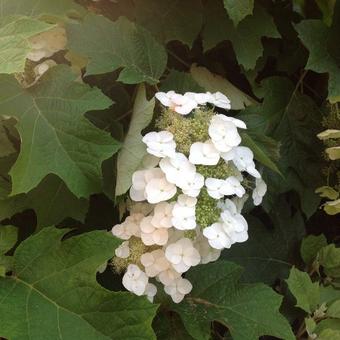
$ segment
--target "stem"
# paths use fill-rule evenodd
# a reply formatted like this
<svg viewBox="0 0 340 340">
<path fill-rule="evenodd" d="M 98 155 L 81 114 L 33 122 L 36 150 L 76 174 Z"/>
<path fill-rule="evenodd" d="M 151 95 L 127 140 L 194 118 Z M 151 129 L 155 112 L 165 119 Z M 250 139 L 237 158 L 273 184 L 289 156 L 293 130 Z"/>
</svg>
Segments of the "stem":
<svg viewBox="0 0 340 340">
<path fill-rule="evenodd" d="M 306 331 L 306 329 L 305 324 L 304 319 L 300 326 L 296 334 L 296 338 L 299 339 L 301 338 Z"/>
<path fill-rule="evenodd" d="M 190 69 L 190 64 L 189 64 L 182 59 L 169 49 L 167 49 L 167 52 L 171 55 L 178 61 L 180 62 L 185 66 Z"/>
</svg>

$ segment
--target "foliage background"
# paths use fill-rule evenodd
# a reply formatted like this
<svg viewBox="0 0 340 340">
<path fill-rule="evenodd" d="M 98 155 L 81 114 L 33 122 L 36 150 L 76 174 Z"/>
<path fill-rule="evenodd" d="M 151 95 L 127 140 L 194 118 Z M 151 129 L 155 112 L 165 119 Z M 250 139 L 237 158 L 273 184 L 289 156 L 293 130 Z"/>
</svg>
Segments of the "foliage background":
<svg viewBox="0 0 340 340">
<path fill-rule="evenodd" d="M 340 73 L 340 2 L 333 0 L 258 1 L 246 0 L 135 0 L 97 1 L 0 0 L 0 275 L 0 336 L 10 339 L 228 339 L 252 340 L 261 336 L 291 339 L 317 335 L 319 339 L 340 339 L 340 280 L 339 218 L 327 215 L 320 207 L 321 199 L 314 191 L 322 185 L 333 186 L 338 192 L 337 162 L 330 164 L 316 135 L 326 128 L 339 129 Z M 105 231 L 118 222 L 124 208 L 123 201 L 133 172 L 138 166 L 143 154 L 139 136 L 150 124 L 156 103 L 152 97 L 156 90 L 180 91 L 222 91 L 231 98 L 233 115 L 238 115 L 247 122 L 249 129 L 242 137 L 245 144 L 252 148 L 258 161 L 264 165 L 263 172 L 269 191 L 261 208 L 247 207 L 250 241 L 231 247 L 217 263 L 195 268 L 188 273 L 195 289 L 181 305 L 173 305 L 164 295 L 154 304 L 123 291 L 119 278 L 108 266 L 102 274 L 97 271 L 112 257 L 118 242 Z M 27 76 L 31 66 L 25 59 L 29 48 L 28 38 L 51 28 L 55 23 L 63 23 L 67 32 L 68 48 L 52 57 L 59 65 L 51 69 L 33 87 L 24 87 L 16 80 Z M 331 171 L 334 177 L 324 176 Z"/>
</svg>

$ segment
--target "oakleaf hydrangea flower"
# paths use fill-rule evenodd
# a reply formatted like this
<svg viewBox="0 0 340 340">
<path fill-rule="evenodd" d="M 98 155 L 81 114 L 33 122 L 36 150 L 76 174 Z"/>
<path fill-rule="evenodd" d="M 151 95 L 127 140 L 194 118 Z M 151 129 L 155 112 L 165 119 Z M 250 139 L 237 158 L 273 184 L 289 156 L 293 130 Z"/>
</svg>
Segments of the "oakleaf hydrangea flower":
<svg viewBox="0 0 340 340">
<path fill-rule="evenodd" d="M 162 92 L 158 92 L 155 96 L 164 106 L 168 107 L 178 113 L 182 115 L 186 115 L 190 113 L 191 111 L 197 107 L 197 102 L 189 96 L 178 94 L 173 91 L 170 91 L 166 93 Z"/>
<path fill-rule="evenodd" d="M 256 186 L 252 194 L 253 201 L 256 206 L 261 204 L 263 198 L 267 190 L 267 186 L 265 182 L 264 182 L 262 178 L 257 178 L 255 184 L 256 182 Z"/>
<path fill-rule="evenodd" d="M 164 245 L 167 243 L 168 237 L 168 232 L 166 228 L 163 228 L 159 226 L 152 223 L 153 218 L 152 216 L 148 216 L 143 218 L 140 224 L 141 236 L 141 238 L 144 244 L 148 246 L 156 244 L 157 245 Z"/>
<path fill-rule="evenodd" d="M 185 176 L 180 177 L 177 182 L 177 186 L 181 189 L 184 194 L 193 197 L 197 197 L 199 194 L 201 189 L 204 185 L 204 176 L 199 173 L 195 172 L 195 173 Z"/>
<path fill-rule="evenodd" d="M 167 156 L 172 157 L 175 155 L 175 151 L 176 145 L 173 139 L 173 133 L 166 131 L 161 131 L 159 132 L 151 132 L 147 134 L 143 137 L 143 141 L 147 146 L 147 152 L 157 157 L 165 157 Z"/>
<path fill-rule="evenodd" d="M 115 249 L 115 254 L 117 257 L 124 258 L 128 258 L 130 254 L 129 243 L 128 241 L 124 241 L 119 247 Z"/>
<path fill-rule="evenodd" d="M 189 293 L 192 289 L 192 285 L 189 280 L 179 277 L 170 284 L 166 286 L 165 287 L 164 289 L 166 293 L 170 295 L 175 303 L 178 303 L 182 301 L 185 295 Z"/>
<path fill-rule="evenodd" d="M 165 174 L 166 178 L 169 182 L 177 185 L 178 182 L 181 177 L 189 177 L 195 174 L 196 170 L 195 166 L 190 162 L 184 154 L 180 153 L 176 153 L 172 158 L 168 157 L 165 158 L 160 161 L 160 167 Z"/>
<path fill-rule="evenodd" d="M 147 156 L 142 159 L 140 167 L 133 173 L 128 206 L 129 214 L 123 222 L 112 227 L 112 234 L 125 241 L 115 250 L 115 256 L 112 260 L 113 268 L 119 273 L 123 273 L 123 284 L 126 289 L 137 295 L 145 295 L 152 303 L 157 293 L 156 281 L 163 285 L 165 293 L 176 303 L 181 302 L 192 289 L 192 284 L 183 276 L 191 267 L 216 261 L 223 250 L 248 239 L 248 224 L 241 212 L 248 197 L 252 196 L 254 206 L 261 204 L 267 188 L 255 163 L 253 152 L 247 147 L 242 145 L 240 129 L 247 129 L 246 124 L 242 120 L 215 112 L 215 106 L 226 110 L 231 108 L 230 100 L 220 92 L 192 93 L 178 94 L 173 91 L 156 93 L 156 97 L 164 106 L 163 111 L 158 114 L 154 129 L 143 137 Z"/>
<path fill-rule="evenodd" d="M 165 255 L 168 260 L 172 265 L 175 270 L 180 273 L 186 272 L 191 266 L 196 266 L 200 261 L 200 256 L 198 252 L 194 247 L 191 240 L 187 238 L 183 238 L 175 243 L 171 244 L 166 248 Z"/>
<path fill-rule="evenodd" d="M 170 267 L 170 263 L 169 262 L 165 257 L 164 251 L 160 249 L 158 249 L 148 253 L 146 253 L 141 256 L 141 262 L 145 268 L 145 270 L 146 274 L 150 277 L 154 277 L 165 271 Z"/>
<path fill-rule="evenodd" d="M 148 277 L 137 265 L 131 264 L 127 267 L 127 270 L 124 276 L 122 282 L 125 288 L 131 292 L 139 296 L 143 295 L 145 291 L 146 287 L 148 283 Z"/>
<path fill-rule="evenodd" d="M 213 143 L 212 143 L 210 139 L 209 141 L 203 143 L 199 142 L 193 143 L 190 148 L 190 154 L 189 159 L 192 164 L 211 165 L 215 165 L 219 162 L 220 158 L 220 154 L 219 152 L 215 147 Z"/>
</svg>

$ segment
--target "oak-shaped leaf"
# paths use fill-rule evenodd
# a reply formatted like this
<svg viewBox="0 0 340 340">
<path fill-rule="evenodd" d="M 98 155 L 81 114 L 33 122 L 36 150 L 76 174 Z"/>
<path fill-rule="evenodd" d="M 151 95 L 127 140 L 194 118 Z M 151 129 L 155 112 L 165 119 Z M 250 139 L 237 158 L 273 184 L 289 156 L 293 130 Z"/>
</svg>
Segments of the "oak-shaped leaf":
<svg viewBox="0 0 340 340">
<path fill-rule="evenodd" d="M 316 258 L 318 254 L 319 250 L 320 250 L 324 247 L 327 246 L 327 241 L 326 237 L 322 234 L 321 234 L 317 236 L 313 235 L 309 235 L 305 238 L 302 241 L 300 250 L 301 256 L 305 263 L 307 264 L 311 264 Z"/>
<path fill-rule="evenodd" d="M 18 238 L 18 228 L 14 227 L 15 226 L 8 225 L 4 226 L 0 225 L 0 276 L 5 276 L 6 272 L 10 270 L 11 270 L 13 264 L 13 260 L 12 256 L 9 256 L 5 255 L 8 251 L 12 249 L 16 243 Z"/>
<path fill-rule="evenodd" d="M 176 0 L 160 0 L 156 1 L 150 0 L 135 0 L 136 8 L 136 21 L 141 25 L 146 28 L 156 37 L 162 42 L 166 43 L 172 40 L 178 40 L 191 47 L 191 46 L 201 30 L 203 22 L 203 8 L 201 0 L 188 0 L 184 1 Z"/>
<path fill-rule="evenodd" d="M 61 17 L 65 18 L 68 14 L 73 15 L 85 14 L 85 8 L 78 4 L 73 0 L 60 0 L 56 1 L 44 0 L 28 0 L 22 1 L 4 0 L 0 0 L 1 16 L 24 15 L 34 17 L 41 17 L 45 15 Z"/>
<path fill-rule="evenodd" d="M 184 94 L 186 92 L 205 92 L 203 87 L 199 85 L 197 81 L 194 79 L 192 74 L 186 72 L 178 71 L 172 68 L 169 73 L 162 83 L 160 89 L 160 90 L 165 92 L 173 90 L 178 93 Z"/>
<path fill-rule="evenodd" d="M 263 282 L 267 284 L 273 284 L 278 279 L 287 278 L 290 269 L 294 264 L 299 255 L 299 247 L 301 240 L 304 235 L 304 223 L 303 218 L 300 212 L 291 213 L 289 208 L 284 200 L 277 201 L 276 208 L 272 215 L 273 227 L 271 228 L 253 216 L 247 216 L 247 220 L 249 225 L 249 241 L 233 245 L 230 249 L 224 251 L 222 255 L 224 259 L 234 262 L 244 267 L 243 279 L 247 282 Z"/>
<path fill-rule="evenodd" d="M 309 51 L 309 57 L 305 68 L 319 73 L 329 73 L 328 92 L 328 98 L 331 103 L 335 103 L 340 101 L 340 70 L 337 59 L 330 52 L 328 44 L 330 37 L 331 28 L 330 28 L 320 20 L 305 20 L 295 26 L 302 42 Z M 339 36 L 340 32 L 336 32 L 337 36 Z"/>
<path fill-rule="evenodd" d="M 263 284 L 241 284 L 239 281 L 243 269 L 239 266 L 230 262 L 223 261 L 219 261 L 215 263 L 196 267 L 191 269 L 186 277 L 193 285 L 193 291 L 185 298 L 183 302 L 173 307 L 176 312 L 180 315 L 187 330 L 192 337 L 198 340 L 205 339 L 209 339 L 210 327 L 210 323 L 214 320 L 224 325 L 228 328 L 233 339 L 238 340 L 256 340 L 263 335 L 270 335 L 285 339 L 295 339 L 288 322 L 280 313 L 279 309 L 282 301 L 282 297 L 267 286 Z"/>
<path fill-rule="evenodd" d="M 30 50 L 31 49 L 30 44 L 28 39 L 37 34 L 48 30 L 55 26 L 33 18 L 21 16 L 7 16 L 0 19 L 0 53 L 1 57 L 0 64 L 0 73 L 10 74 L 24 71 L 26 57 Z"/>
<path fill-rule="evenodd" d="M 55 175 L 49 175 L 40 182 L 38 186 L 33 189 L 26 194 L 21 194 L 5 198 L 0 200 L 0 220 L 3 220 L 26 210 L 33 209 L 36 215 L 37 223 L 37 229 L 39 229 L 60 223 L 66 218 L 69 217 L 79 221 L 84 222 L 85 217 L 87 212 L 89 203 L 85 198 L 78 198 L 72 194 L 63 181 Z"/>
<path fill-rule="evenodd" d="M 87 66 L 87 75 L 108 73 L 122 67 L 118 80 L 128 84 L 132 84 L 146 82 L 153 84 L 157 83 L 165 69 L 167 61 L 167 56 L 164 48 L 147 30 L 123 17 L 114 22 L 102 16 L 96 15 L 88 15 L 82 23 L 69 24 L 67 27 L 69 43 L 69 48 L 73 51 L 89 59 L 89 63 Z"/>
<path fill-rule="evenodd" d="M 269 194 L 265 197 L 265 204 L 273 206 L 275 199 L 270 197 L 293 189 L 297 191 L 301 198 L 302 210 L 309 218 L 318 207 L 320 199 L 314 192 L 316 188 L 322 184 L 320 171 L 321 167 L 320 153 L 322 152 L 322 145 L 315 137 L 320 130 L 321 119 L 322 115 L 319 108 L 309 96 L 299 93 L 290 80 L 284 77 L 271 77 L 263 80 L 262 85 L 263 104 L 249 107 L 243 113 L 243 117 L 248 121 L 251 116 L 252 123 L 247 125 L 254 127 L 258 133 L 268 135 L 280 143 L 280 157 L 278 161 L 278 166 L 284 177 L 270 171 L 265 170 L 264 177 L 268 182 Z"/>
<path fill-rule="evenodd" d="M 112 292 L 100 286 L 96 280 L 96 270 L 112 256 L 115 248 L 119 245 L 119 241 L 105 231 L 95 231 L 62 240 L 68 230 L 51 227 L 43 230 L 21 243 L 14 255 L 13 275 L 0 279 L 0 315 L 1 321 L 0 336 L 14 340 L 23 339 L 76 339 L 91 340 L 126 339 L 154 339 L 151 323 L 156 311 L 157 305 L 150 304 L 145 297 L 137 297 L 127 292 Z"/>
<path fill-rule="evenodd" d="M 295 306 L 299 307 L 308 313 L 312 313 L 316 308 L 319 303 L 320 299 L 319 282 L 312 282 L 310 277 L 309 277 L 308 273 L 301 271 L 294 267 L 293 267 L 290 272 L 289 278 L 286 281 L 288 285 L 289 289 L 294 296 L 297 302 Z"/>
<path fill-rule="evenodd" d="M 224 40 L 231 40 L 238 62 L 247 70 L 255 68 L 257 59 L 263 55 L 263 48 L 261 40 L 263 36 L 279 39 L 280 35 L 271 16 L 260 6 L 255 6 L 253 15 L 250 15 L 240 22 L 236 28 L 223 7 L 222 1 L 209 1 L 205 10 L 206 16 L 206 24 L 202 32 L 203 42 L 203 46 L 205 50 L 209 50 L 213 48 L 219 43 Z"/>
<path fill-rule="evenodd" d="M 9 133 L 6 124 L 6 120 L 0 117 L 0 158 L 3 158 L 8 156 L 16 152 L 16 150 L 11 140 L 10 139 Z M 0 173 L 2 172 L 1 165 L 0 167 Z"/>
<path fill-rule="evenodd" d="M 5 75 L 0 78 L 0 110 L 10 116 L 15 116 L 18 120 L 17 126 L 22 142 L 19 157 L 10 172 L 12 179 L 12 195 L 29 191 L 38 185 L 45 176 L 52 173 L 60 177 L 77 197 L 86 197 L 95 192 L 100 192 L 102 184 L 102 174 L 101 165 L 103 161 L 111 156 L 118 150 L 119 144 L 107 133 L 98 129 L 84 117 L 84 113 L 91 110 L 100 110 L 109 107 L 112 102 L 100 90 L 75 81 L 76 76 L 65 66 L 59 66 L 50 70 L 36 86 L 26 89 L 22 88 L 14 77 Z"/>
<path fill-rule="evenodd" d="M 247 16 L 252 14 L 253 12 L 254 4 L 254 0 L 223 0 L 224 4 L 224 6 L 235 26 Z"/>
</svg>

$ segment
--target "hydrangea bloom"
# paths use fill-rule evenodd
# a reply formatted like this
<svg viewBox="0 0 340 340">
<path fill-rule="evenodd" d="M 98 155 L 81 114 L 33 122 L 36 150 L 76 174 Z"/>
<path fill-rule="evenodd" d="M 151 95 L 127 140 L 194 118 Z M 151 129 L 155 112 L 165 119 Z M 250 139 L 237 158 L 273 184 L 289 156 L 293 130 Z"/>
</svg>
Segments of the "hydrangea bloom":
<svg viewBox="0 0 340 340">
<path fill-rule="evenodd" d="M 132 264 L 130 264 L 127 269 L 126 273 L 124 274 L 122 282 L 125 288 L 131 292 L 139 296 L 143 295 L 145 291 L 146 287 L 148 283 L 148 278 L 146 274 L 136 265 Z"/>
<path fill-rule="evenodd" d="M 162 131 L 158 132 L 151 132 L 147 134 L 143 137 L 143 142 L 147 145 L 147 149 L 148 153 L 157 157 L 165 157 L 167 156 L 172 157 L 175 155 L 175 151 L 176 145 L 173 139 L 173 133 L 166 131 Z"/>
<path fill-rule="evenodd" d="M 196 248 L 195 249 L 191 240 L 187 238 L 183 238 L 175 243 L 171 244 L 166 247 L 165 255 L 168 260 L 172 265 L 175 270 L 179 273 L 185 272 L 192 266 L 196 266 L 200 261 L 200 256 Z"/>
<path fill-rule="evenodd" d="M 164 106 L 169 107 L 176 112 L 182 115 L 186 115 L 190 113 L 193 109 L 197 107 L 197 103 L 191 96 L 187 96 L 175 93 L 174 91 L 169 91 L 166 93 L 162 92 L 158 92 L 155 96 Z"/>
<path fill-rule="evenodd" d="M 144 295 L 152 302 L 157 292 L 157 287 L 148 280 L 155 280 L 164 285 L 164 291 L 178 304 L 192 289 L 192 284 L 181 276 L 193 266 L 209 263 L 218 259 L 223 249 L 230 248 L 234 243 L 245 242 L 248 238 L 248 223 L 242 215 L 243 205 L 251 194 L 254 205 L 260 204 L 267 188 L 255 164 L 253 152 L 247 147 L 243 146 L 239 130 L 247 128 L 244 122 L 238 119 L 214 112 L 215 106 L 225 109 L 230 109 L 230 100 L 221 93 L 196 93 L 188 92 L 183 95 L 170 91 L 157 93 L 156 97 L 166 107 L 156 123 L 157 129 L 146 134 L 143 138 L 148 155 L 141 161 L 141 166 L 133 175 L 130 191 L 129 216 L 121 223 L 112 228 L 113 235 L 125 241 L 115 251 L 116 257 L 112 260 L 113 266 L 119 273 L 124 271 L 123 284 L 126 289 L 138 295 Z"/>
<path fill-rule="evenodd" d="M 220 158 L 220 156 L 219 152 L 215 147 L 213 143 L 209 140 L 209 141 L 203 143 L 199 142 L 193 143 L 190 148 L 190 154 L 189 158 L 190 162 L 194 164 L 211 165 L 215 165 L 219 162 Z"/>
</svg>

